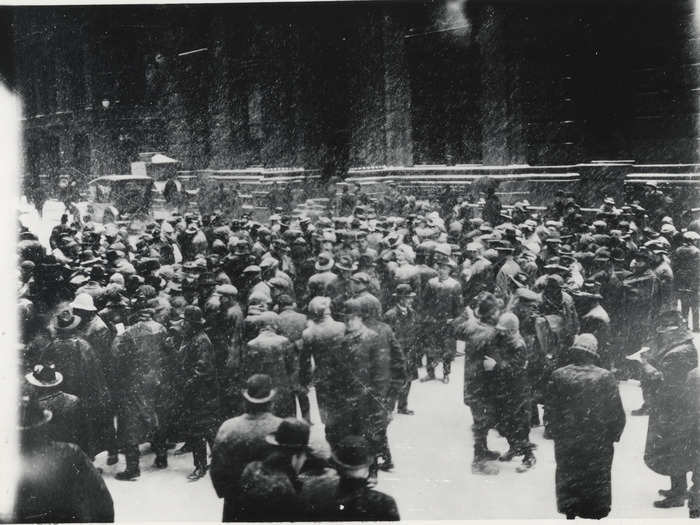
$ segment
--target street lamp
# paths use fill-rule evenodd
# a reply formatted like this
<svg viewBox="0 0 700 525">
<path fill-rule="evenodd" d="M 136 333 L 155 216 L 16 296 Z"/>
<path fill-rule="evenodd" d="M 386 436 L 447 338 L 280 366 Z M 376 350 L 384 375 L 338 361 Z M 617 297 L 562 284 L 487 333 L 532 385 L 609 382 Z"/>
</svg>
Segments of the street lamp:
<svg viewBox="0 0 700 525">
<path fill-rule="evenodd" d="M 103 99 L 101 103 L 102 107 L 106 110 L 109 109 L 110 104 L 110 100 L 107 99 Z"/>
</svg>

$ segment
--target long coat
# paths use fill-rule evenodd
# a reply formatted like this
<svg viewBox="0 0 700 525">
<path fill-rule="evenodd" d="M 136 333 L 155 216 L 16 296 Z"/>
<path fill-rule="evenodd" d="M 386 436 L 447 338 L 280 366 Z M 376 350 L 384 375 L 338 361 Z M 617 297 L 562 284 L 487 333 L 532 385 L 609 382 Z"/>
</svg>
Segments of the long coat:
<svg viewBox="0 0 700 525">
<path fill-rule="evenodd" d="M 344 363 L 343 344 L 346 329 L 345 325 L 330 318 L 326 318 L 319 322 L 311 322 L 302 334 L 303 344 L 300 356 L 300 383 L 307 386 L 311 380 L 311 357 L 315 364 L 314 381 L 321 420 L 327 426 L 328 420 L 344 403 L 344 393 L 342 388 L 337 388 L 335 383 Z"/>
<path fill-rule="evenodd" d="M 687 412 L 693 423 L 689 429 L 690 433 L 692 455 L 691 459 L 694 476 L 700 475 L 700 370 L 696 367 L 688 375 L 685 385 L 685 394 L 684 399 Z M 690 512 L 694 512 L 697 514 L 700 510 L 700 486 L 695 482 L 689 493 L 688 507 Z"/>
<path fill-rule="evenodd" d="M 338 363 L 337 374 L 334 381 L 338 394 L 339 405 L 334 407 L 335 411 L 327 416 L 326 435 L 331 448 L 347 435 L 361 435 L 366 438 L 371 450 L 378 455 L 381 451 L 381 438 L 386 427 L 387 415 L 387 407 L 386 396 L 388 392 L 391 370 L 389 352 L 384 348 L 380 336 L 374 331 L 364 326 L 356 330 L 347 330 L 344 340 L 343 359 Z"/>
<path fill-rule="evenodd" d="M 557 369 L 552 374 L 547 393 L 548 420 L 547 427 L 554 440 L 556 467 L 556 491 L 558 511 L 567 515 L 572 514 L 584 518 L 599 519 L 609 515 L 611 500 L 611 468 L 614 451 L 613 444 L 619 440 L 625 425 L 625 415 L 615 377 L 611 372 L 591 364 L 583 365 L 568 365 Z"/>
<path fill-rule="evenodd" d="M 421 365 L 420 360 L 423 357 L 418 352 L 416 339 L 418 330 L 416 313 L 413 307 L 402 309 L 396 306 L 387 311 L 384 315 L 385 321 L 393 330 L 400 348 L 403 352 L 406 364 L 406 380 L 418 379 L 418 369 Z"/>
<path fill-rule="evenodd" d="M 265 437 L 277 429 L 282 419 L 268 412 L 258 414 L 245 414 L 225 421 L 218 431 L 213 448 L 210 474 L 213 485 L 219 497 L 224 499 L 223 518 L 224 522 L 234 521 L 235 515 L 236 499 L 240 490 L 240 477 L 247 464 L 256 461 L 261 461 L 274 450 L 274 446 L 265 441 Z"/>
<path fill-rule="evenodd" d="M 466 348 L 464 370 L 464 386 L 463 399 L 465 404 L 469 406 L 473 403 L 493 403 L 495 399 L 496 384 L 494 375 L 484 370 L 483 363 L 484 357 L 493 352 L 493 344 L 495 336 L 495 327 L 482 322 L 472 315 L 455 328 L 458 339 L 466 341 Z"/>
<path fill-rule="evenodd" d="M 266 374 L 271 377 L 273 386 L 277 391 L 273 403 L 273 413 L 279 417 L 295 417 L 296 409 L 294 393 L 295 386 L 298 382 L 298 359 L 293 346 L 287 338 L 268 330 L 261 330 L 260 334 L 246 345 L 241 361 L 241 377 L 247 378 L 255 374 Z"/>
<path fill-rule="evenodd" d="M 136 445 L 149 440 L 154 431 L 166 424 L 165 419 L 169 401 L 166 392 L 167 385 L 170 381 L 172 372 L 172 359 L 166 342 L 168 334 L 166 329 L 160 323 L 148 318 L 142 318 L 123 332 L 114 342 L 115 397 L 118 416 L 118 439 L 122 444 Z"/>
<path fill-rule="evenodd" d="M 682 399 L 685 381 L 689 372 L 698 365 L 697 351 L 688 332 L 683 330 L 651 353 L 648 363 L 642 366 L 643 372 L 641 382 L 645 397 L 650 409 L 647 435 L 644 459 L 647 466 L 656 473 L 664 475 L 680 475 L 691 469 L 691 444 L 689 440 L 689 426 L 692 422 L 688 417 Z"/>
<path fill-rule="evenodd" d="M 421 330 L 421 340 L 430 358 L 448 358 L 454 355 L 454 340 L 452 331 L 447 324 L 448 320 L 457 318 L 462 310 L 462 288 L 458 281 L 450 277 L 442 282 L 437 276 L 428 281 L 423 290 L 421 310 L 425 317 Z"/>
<path fill-rule="evenodd" d="M 40 362 L 49 364 L 54 362 L 57 370 L 63 374 L 64 380 L 62 387 L 64 392 L 77 396 L 81 401 L 87 417 L 88 424 L 87 455 L 92 456 L 105 450 L 113 435 L 113 428 L 109 420 L 110 410 L 110 395 L 99 360 L 91 346 L 83 339 L 77 337 L 71 333 L 59 332 L 56 337 L 42 353 Z"/>
<path fill-rule="evenodd" d="M 76 444 L 84 451 L 88 448 L 88 426 L 86 416 L 78 397 L 58 390 L 53 390 L 43 394 L 39 393 L 38 403 L 40 407 L 51 411 L 53 415 L 52 419 L 46 424 L 45 434 L 52 440 Z"/>
<path fill-rule="evenodd" d="M 22 451 L 13 521 L 29 523 L 35 522 L 46 523 L 71 522 L 114 522 L 114 510 L 112 498 L 100 474 L 83 451 L 75 444 L 49 441 L 25 447 Z"/>
<path fill-rule="evenodd" d="M 184 380 L 182 391 L 183 398 L 180 404 L 181 410 L 180 417 L 181 429 L 190 436 L 214 437 L 221 422 L 220 410 L 221 410 L 217 373 L 213 348 L 208 336 L 202 331 L 195 332 L 183 335 L 182 343 L 178 353 L 182 364 L 182 369 L 181 373 Z"/>
</svg>

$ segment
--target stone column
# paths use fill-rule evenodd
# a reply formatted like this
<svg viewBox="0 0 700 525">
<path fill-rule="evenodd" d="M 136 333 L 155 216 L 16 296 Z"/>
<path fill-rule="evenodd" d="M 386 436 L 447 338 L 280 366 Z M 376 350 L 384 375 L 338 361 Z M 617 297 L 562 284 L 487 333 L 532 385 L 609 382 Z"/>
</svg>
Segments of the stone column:
<svg viewBox="0 0 700 525">
<path fill-rule="evenodd" d="M 409 166 L 413 164 L 413 156 L 410 82 L 405 43 L 406 27 L 396 15 L 392 13 L 393 9 L 385 8 L 383 15 L 383 40 L 385 111 L 385 164 L 393 166 Z"/>
<path fill-rule="evenodd" d="M 506 8 L 495 6 L 485 6 L 481 12 L 481 23 L 476 39 L 480 49 L 482 88 L 482 163 L 487 164 L 526 163 L 523 133 L 523 118 L 518 96 L 519 84 L 518 59 L 507 47 L 506 28 Z"/>
</svg>

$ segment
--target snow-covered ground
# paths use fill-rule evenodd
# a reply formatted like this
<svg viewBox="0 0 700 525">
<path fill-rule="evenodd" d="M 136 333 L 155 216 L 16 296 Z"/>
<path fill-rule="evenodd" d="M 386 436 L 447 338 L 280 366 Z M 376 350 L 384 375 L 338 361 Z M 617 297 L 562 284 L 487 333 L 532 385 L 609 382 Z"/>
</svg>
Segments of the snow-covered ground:
<svg viewBox="0 0 700 525">
<path fill-rule="evenodd" d="M 496 476 L 472 475 L 470 468 L 472 456 L 471 417 L 469 409 L 462 404 L 463 359 L 458 358 L 453 367 L 452 381 L 446 385 L 440 382 L 414 383 L 409 403 L 416 412 L 414 416 L 395 415 L 390 427 L 390 443 L 396 467 L 392 473 L 380 472 L 378 488 L 396 498 L 403 519 L 435 520 L 440 519 L 552 519 L 563 518 L 557 513 L 554 489 L 554 459 L 552 442 L 542 438 L 542 427 L 532 429 L 531 438 L 537 445 L 537 465 L 528 473 L 516 474 L 517 459 L 510 463 L 497 463 L 502 471 Z M 99 455 L 96 464 L 104 469 L 104 477 L 115 501 L 116 520 L 208 521 L 221 519 L 222 501 L 217 498 L 208 476 L 196 482 L 190 482 L 185 478 L 193 469 L 191 455 L 169 456 L 169 469 L 160 471 L 152 469 L 153 455 L 146 452 L 141 459 L 142 476 L 137 481 L 123 482 L 114 480 L 114 474 L 124 468 L 123 455 L 118 465 L 107 467 L 105 454 Z M 668 479 L 652 472 L 642 463 L 648 417 L 632 417 L 629 412 L 641 404 L 640 388 L 635 380 L 619 384 L 627 416 L 627 425 L 621 440 L 616 446 L 612 477 L 613 500 L 610 518 L 687 518 L 687 507 L 663 510 L 653 508 L 652 502 L 658 498 L 657 489 L 670 487 Z M 312 445 L 326 447 L 314 400 Z M 490 448 L 503 451 L 507 448 L 506 441 L 493 431 L 489 437 Z"/>
</svg>

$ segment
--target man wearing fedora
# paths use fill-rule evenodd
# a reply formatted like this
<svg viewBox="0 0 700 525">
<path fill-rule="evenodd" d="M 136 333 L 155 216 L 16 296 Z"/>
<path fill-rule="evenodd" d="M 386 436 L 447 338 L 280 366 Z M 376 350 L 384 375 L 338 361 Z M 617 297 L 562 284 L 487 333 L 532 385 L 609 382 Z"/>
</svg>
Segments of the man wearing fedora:
<svg viewBox="0 0 700 525">
<path fill-rule="evenodd" d="M 338 275 L 332 272 L 335 262 L 332 254 L 328 252 L 323 252 L 318 255 L 314 266 L 316 273 L 309 278 L 307 286 L 307 298 L 309 301 L 315 297 L 322 296 L 334 298 L 337 293 L 338 287 Z"/>
<path fill-rule="evenodd" d="M 297 307 L 292 297 L 286 294 L 281 294 L 276 301 L 279 314 L 278 321 L 278 327 L 280 335 L 286 337 L 293 346 L 296 355 L 297 365 L 300 367 L 301 352 L 303 347 L 303 333 L 308 324 L 307 316 L 302 313 L 297 311 Z M 301 374 L 298 372 L 295 387 L 295 394 L 304 420 L 311 424 L 310 403 L 308 395 L 308 383 L 302 384 L 300 380 Z"/>
<path fill-rule="evenodd" d="M 700 332 L 700 312 L 698 308 L 700 299 L 700 250 L 697 245 L 697 241 L 700 240 L 700 233 L 690 230 L 683 234 L 681 245 L 674 250 L 671 257 L 671 263 L 675 278 L 676 294 L 680 301 L 681 311 L 685 319 L 690 315 L 693 332 Z"/>
<path fill-rule="evenodd" d="M 548 429 L 553 440 L 556 465 L 556 494 L 558 511 L 570 519 L 577 517 L 592 519 L 600 519 L 609 515 L 611 502 L 611 470 L 614 451 L 613 444 L 619 440 L 625 425 L 625 414 L 614 374 L 598 366 L 597 341 L 593 335 L 584 333 L 576 336 L 573 344 L 563 357 L 564 365 L 553 372 L 547 389 Z"/>
<path fill-rule="evenodd" d="M 343 355 L 343 342 L 346 331 L 345 324 L 334 319 L 331 310 L 331 301 L 329 297 L 318 296 L 313 298 L 308 305 L 309 323 L 302 333 L 303 342 L 300 352 L 300 364 L 299 381 L 302 386 L 309 386 L 312 381 L 311 358 L 315 365 L 313 381 L 315 386 L 316 396 L 321 420 L 325 427 L 327 439 L 329 430 L 333 426 L 333 422 L 343 406 L 345 393 L 343 389 L 338 387 L 336 380 L 342 365 Z"/>
<path fill-rule="evenodd" d="M 57 371 L 55 365 L 36 364 L 32 371 L 26 374 L 25 378 L 34 391 L 31 395 L 35 395 L 40 408 L 52 411 L 53 416 L 46 426 L 45 433 L 50 440 L 77 444 L 83 450 L 87 449 L 86 439 L 87 435 L 87 424 L 86 415 L 77 396 L 63 392 L 61 386 L 63 379 L 63 375 Z"/>
<path fill-rule="evenodd" d="M 208 468 L 207 459 L 207 444 L 212 448 L 217 429 L 221 422 L 221 412 L 218 376 L 220 371 L 216 368 L 214 351 L 211 342 L 204 329 L 205 323 L 202 312 L 197 306 L 189 305 L 184 310 L 183 331 L 181 345 L 178 352 L 181 362 L 183 381 L 181 411 L 179 416 L 182 420 L 184 431 L 188 436 L 186 441 L 191 444 L 195 469 L 188 477 L 192 482 L 205 476 Z"/>
<path fill-rule="evenodd" d="M 19 410 L 20 418 L 19 427 L 20 458 L 14 506 L 9 522 L 38 523 L 82 522 L 114 522 L 114 507 L 112 498 L 99 471 L 92 464 L 86 453 L 73 443 L 54 441 L 46 433 L 54 414 L 48 409 L 42 408 L 34 396 L 22 394 Z"/>
<path fill-rule="evenodd" d="M 306 483 L 302 492 L 302 498 L 305 509 L 305 519 L 311 521 L 396 521 L 400 519 L 398 508 L 394 498 L 373 488 L 369 481 L 370 469 L 373 459 L 366 440 L 362 436 L 351 435 L 344 438 L 332 451 L 330 463 L 338 475 L 324 477 L 313 483 Z"/>
<path fill-rule="evenodd" d="M 425 322 L 423 328 L 424 340 L 427 346 L 427 362 L 426 367 L 427 375 L 420 380 L 435 380 L 435 365 L 441 360 L 443 368 L 443 382 L 448 384 L 455 347 L 455 341 L 449 326 L 450 321 L 458 317 L 462 310 L 462 293 L 461 284 L 449 275 L 458 265 L 451 259 L 446 259 L 439 264 L 437 276 L 429 280 L 424 290 L 422 311 L 425 315 Z M 432 334 L 429 338 L 425 334 Z"/>
<path fill-rule="evenodd" d="M 384 319 L 392 329 L 405 356 L 406 370 L 406 380 L 395 391 L 398 414 L 413 415 L 414 411 L 408 408 L 408 399 L 412 381 L 418 378 L 418 369 L 422 365 L 421 361 L 422 355 L 416 346 L 417 328 L 417 318 L 413 303 L 416 294 L 409 284 L 402 283 L 395 288 L 394 295 L 395 306 L 388 310 L 384 315 Z"/>
<path fill-rule="evenodd" d="M 270 376 L 277 389 L 273 410 L 274 414 L 280 417 L 291 417 L 296 414 L 295 389 L 298 379 L 298 359 L 293 344 L 285 337 L 278 333 L 278 315 L 272 312 L 264 312 L 257 316 L 256 323 L 258 330 L 257 336 L 247 343 L 242 353 L 239 368 L 242 377 L 248 377 L 255 374 L 266 374 Z"/>
<path fill-rule="evenodd" d="M 63 374 L 63 391 L 76 396 L 81 400 L 88 421 L 86 453 L 92 458 L 110 445 L 113 428 L 109 419 L 110 409 L 110 394 L 102 369 L 99 358 L 93 348 L 79 336 L 78 330 L 81 320 L 72 310 L 68 302 L 59 306 L 52 326 L 55 337 L 41 353 L 38 362 L 49 365 L 54 364 Z"/>
<path fill-rule="evenodd" d="M 691 453 L 690 432 L 688 426 L 692 424 L 692 418 L 688 418 L 687 408 L 682 401 L 686 380 L 690 371 L 698 366 L 697 349 L 687 325 L 687 320 L 683 319 L 678 311 L 666 311 L 658 316 L 654 344 L 651 351 L 635 355 L 641 370 L 641 384 L 649 415 L 648 427 L 644 459 L 646 465 L 656 473 L 670 478 L 671 489 L 658 491 L 664 498 L 653 503 L 656 508 L 667 508 L 683 506 L 687 495 L 687 472 L 693 469 L 693 458 Z"/>
<path fill-rule="evenodd" d="M 266 440 L 266 436 L 276 431 L 283 420 L 271 413 L 272 403 L 276 393 L 270 376 L 265 374 L 255 374 L 248 378 L 243 394 L 245 401 L 245 413 L 224 422 L 219 429 L 213 446 L 210 476 L 218 496 L 224 499 L 224 504 L 222 522 L 237 521 L 237 509 L 236 500 L 240 491 L 240 477 L 247 464 L 256 461 L 263 461 L 275 448 Z"/>
<path fill-rule="evenodd" d="M 153 320 L 152 300 L 142 297 L 135 300 L 132 324 L 114 340 L 114 388 L 118 425 L 118 440 L 125 453 L 126 469 L 116 474 L 115 478 L 123 481 L 136 479 L 140 474 L 138 445 L 149 440 L 156 455 L 154 464 L 156 468 L 167 468 L 167 453 L 165 447 L 165 432 L 168 421 L 166 388 L 171 379 L 173 362 L 167 343 L 168 332 L 164 326 Z M 108 459 L 108 464 L 116 463 L 118 459 L 115 454 Z"/>
<path fill-rule="evenodd" d="M 327 462 L 314 454 L 309 446 L 310 427 L 306 422 L 292 418 L 287 418 L 282 421 L 276 431 L 266 436 L 265 440 L 275 448 L 264 460 L 251 462 L 244 469 L 240 479 L 240 492 L 238 497 L 236 515 L 239 521 L 306 521 L 302 492 L 305 482 L 302 476 L 307 478 L 322 475 L 327 467 Z"/>
<path fill-rule="evenodd" d="M 578 314 L 581 333 L 589 333 L 595 336 L 598 343 L 598 352 L 600 356 L 600 361 L 599 365 L 609 370 L 612 370 L 613 362 L 610 346 L 610 318 L 606 310 L 600 303 L 603 297 L 600 293 L 600 284 L 594 281 L 585 281 L 581 289 L 575 290 L 572 294 Z"/>
</svg>

